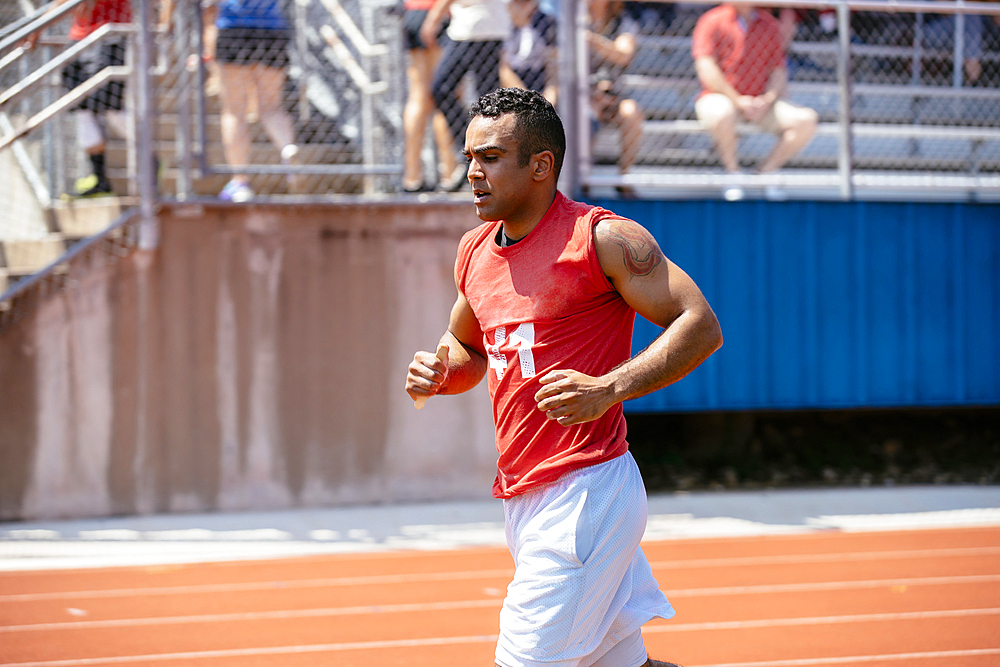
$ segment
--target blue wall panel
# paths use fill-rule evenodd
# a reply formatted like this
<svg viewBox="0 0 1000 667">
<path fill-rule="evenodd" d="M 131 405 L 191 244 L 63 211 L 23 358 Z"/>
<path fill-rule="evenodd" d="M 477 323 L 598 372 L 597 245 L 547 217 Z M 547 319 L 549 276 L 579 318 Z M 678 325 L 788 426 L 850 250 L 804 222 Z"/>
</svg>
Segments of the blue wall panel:
<svg viewBox="0 0 1000 667">
<path fill-rule="evenodd" d="M 726 344 L 707 363 L 676 385 L 626 404 L 633 412 L 979 405 L 1000 405 L 1000 205 L 948 203 L 836 202 L 596 201 L 647 226 L 667 255 L 699 283 L 721 321 Z M 644 348 L 660 331 L 640 317 L 636 323 L 634 351 Z"/>
</svg>

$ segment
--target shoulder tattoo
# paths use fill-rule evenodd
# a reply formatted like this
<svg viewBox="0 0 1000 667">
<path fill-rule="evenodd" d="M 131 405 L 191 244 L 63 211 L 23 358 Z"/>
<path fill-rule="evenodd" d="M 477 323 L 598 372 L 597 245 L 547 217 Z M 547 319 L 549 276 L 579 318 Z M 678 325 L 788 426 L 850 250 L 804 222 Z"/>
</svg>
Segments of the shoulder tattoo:
<svg viewBox="0 0 1000 667">
<path fill-rule="evenodd" d="M 639 225 L 630 224 L 625 221 L 610 221 L 606 227 L 606 238 L 621 249 L 625 266 L 631 275 L 641 277 L 649 274 L 662 262 L 662 255 L 655 241 L 649 232 Z"/>
</svg>

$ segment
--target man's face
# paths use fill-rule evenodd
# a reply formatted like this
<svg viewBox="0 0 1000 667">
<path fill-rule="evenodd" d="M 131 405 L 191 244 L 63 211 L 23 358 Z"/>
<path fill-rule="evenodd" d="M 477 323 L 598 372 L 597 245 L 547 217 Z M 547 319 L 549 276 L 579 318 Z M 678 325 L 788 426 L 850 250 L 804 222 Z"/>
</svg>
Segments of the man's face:
<svg viewBox="0 0 1000 667">
<path fill-rule="evenodd" d="M 516 117 L 512 114 L 504 114 L 495 118 L 477 116 L 471 121 L 467 131 L 464 155 L 470 160 L 468 175 L 472 187 L 478 217 L 484 221 L 506 220 L 512 222 L 519 222 L 519 215 L 527 214 L 526 207 L 533 186 L 531 164 L 520 167 L 518 154 L 520 143 L 514 133 Z"/>
</svg>

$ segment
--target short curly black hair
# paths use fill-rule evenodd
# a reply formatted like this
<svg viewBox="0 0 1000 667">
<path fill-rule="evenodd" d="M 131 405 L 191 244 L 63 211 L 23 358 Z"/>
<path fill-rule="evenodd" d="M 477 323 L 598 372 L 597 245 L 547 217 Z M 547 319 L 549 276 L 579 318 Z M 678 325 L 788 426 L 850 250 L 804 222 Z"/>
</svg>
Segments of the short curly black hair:
<svg viewBox="0 0 1000 667">
<path fill-rule="evenodd" d="M 561 170 L 566 149 L 565 132 L 561 120 L 553 106 L 539 92 L 517 88 L 500 88 L 481 96 L 470 108 L 470 119 L 479 116 L 495 118 L 508 113 L 516 114 L 515 129 L 520 138 L 519 162 L 520 166 L 526 166 L 532 155 L 548 150 L 553 153 L 555 160 L 555 175 L 557 179 Z"/>
</svg>

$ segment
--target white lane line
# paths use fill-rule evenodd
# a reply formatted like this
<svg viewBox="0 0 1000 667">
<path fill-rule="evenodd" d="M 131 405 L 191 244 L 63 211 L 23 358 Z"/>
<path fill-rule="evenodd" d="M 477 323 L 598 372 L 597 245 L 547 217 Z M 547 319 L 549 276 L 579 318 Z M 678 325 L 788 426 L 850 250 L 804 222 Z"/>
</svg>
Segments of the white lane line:
<svg viewBox="0 0 1000 667">
<path fill-rule="evenodd" d="M 446 611 L 459 609 L 498 608 L 503 602 L 498 599 L 431 603 L 417 603 L 390 605 L 372 605 L 348 607 L 177 616 L 27 624 L 0 627 L 0 633 L 12 633 L 40 631 L 77 630 L 172 625 L 295 619 L 339 616 L 417 612 Z M 644 632 L 684 632 L 689 631 L 866 622 L 971 616 L 1000 615 L 1000 608 L 969 609 L 882 613 L 854 615 L 692 623 L 667 623 L 647 626 Z"/>
<path fill-rule="evenodd" d="M 970 584 L 1000 582 L 1000 575 L 958 575 L 952 576 L 846 581 L 814 582 L 782 584 L 773 584 L 666 590 L 662 591 L 669 597 L 691 597 L 740 594 L 754 594 L 843 590 L 864 588 L 900 587 L 935 585 Z"/>
<path fill-rule="evenodd" d="M 213 650 L 96 658 L 69 659 L 12 663 L 0 663 L 0 667 L 79 667 L 90 665 L 127 664 L 155 661 L 186 661 L 202 659 L 283 655 L 397 648 L 405 648 L 480 643 L 496 643 L 498 635 L 478 635 L 474 636 L 395 640 L 253 648 Z M 690 667 L 788 667 L 859 662 L 869 662 L 992 655 L 1000 655 L 1000 648 L 956 650 L 805 659 L 780 660 L 746 663 L 725 663 Z"/>
<path fill-rule="evenodd" d="M 791 554 L 687 560 L 660 561 L 650 562 L 653 568 L 670 569 L 746 566 L 761 565 L 817 563 L 846 561 L 850 562 L 884 560 L 899 560 L 923 558 L 942 558 L 988 556 L 1000 554 L 1000 547 L 968 547 L 964 548 L 950 548 L 861 552 L 808 554 Z"/>
<path fill-rule="evenodd" d="M 812 617 L 693 623 L 668 623 L 644 626 L 643 634 L 657 633 L 741 629 L 858 623 L 934 619 L 961 617 L 1000 615 L 1000 608 L 983 608 L 979 609 L 968 609 L 883 613 Z"/>
<path fill-rule="evenodd" d="M 16 594 L 0 595 L 0 602 L 103 598 L 143 595 L 177 595 L 267 590 L 277 588 L 302 588 L 412 583 L 500 578 L 510 578 L 514 573 L 512 569 L 505 569 L 459 572 L 389 575 L 378 575 L 317 579 L 194 585 L 159 587 Z M 767 564 L 794 564 L 798 563 L 918 558 L 962 557 L 999 554 L 1000 547 L 954 548 L 820 554 L 782 555 L 663 561 L 650 562 L 653 569 L 695 569 L 703 567 L 734 567 Z"/>
<path fill-rule="evenodd" d="M 503 602 L 499 597 L 494 599 L 424 603 L 373 605 L 346 607 L 215 614 L 80 621 L 76 621 L 0 626 L 0 634 L 20 632 L 66 630 L 94 629 L 184 624 L 235 622 L 341 616 L 359 616 L 374 614 L 440 611 L 462 609 L 487 608 L 500 608 Z"/>
<path fill-rule="evenodd" d="M 0 596 L 0 602 L 28 602 L 52 600 L 76 600 L 108 598 L 245 592 L 351 586 L 505 578 L 510 579 L 514 570 L 491 570 L 474 572 L 436 573 L 413 575 L 393 575 L 323 579 L 216 584 L 61 592 L 15 594 Z M 885 579 L 751 585 L 663 590 L 667 596 L 692 597 L 720 595 L 800 592 L 905 586 L 950 585 L 962 585 L 1000 582 L 1000 574 L 989 574 Z"/>
<path fill-rule="evenodd" d="M 0 595 L 0 602 L 36 601 L 58 599 L 81 599 L 160 595 L 181 595 L 289 589 L 316 588 L 346 586 L 362 586 L 502 578 L 510 579 L 513 575 L 513 568 L 505 569 L 458 572 L 360 576 L 298 580 L 274 580 L 259 582 L 246 582 L 223 584 L 207 584 L 119 589 L 34 593 Z M 290 570 L 295 566 L 289 565 Z"/>
<path fill-rule="evenodd" d="M 807 667 L 815 665 L 829 665 L 863 663 L 925 659 L 959 658 L 966 657 L 1000 655 L 1000 648 L 986 648 L 982 649 L 966 649 L 912 653 L 852 656 L 824 658 L 774 660 L 763 662 L 719 663 L 708 665 L 693 665 L 690 667 Z"/>
<path fill-rule="evenodd" d="M 0 667 L 74 667 L 90 665 L 125 664 L 142 662 L 175 660 L 182 661 L 202 659 L 299 654 L 374 649 L 405 648 L 478 643 L 496 643 L 498 635 L 474 636 L 343 643 L 238 649 L 212 650 L 191 652 L 122 656 L 13 663 L 0 663 Z"/>
</svg>

